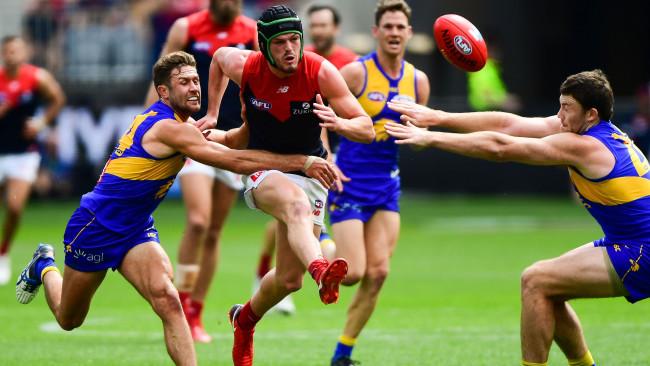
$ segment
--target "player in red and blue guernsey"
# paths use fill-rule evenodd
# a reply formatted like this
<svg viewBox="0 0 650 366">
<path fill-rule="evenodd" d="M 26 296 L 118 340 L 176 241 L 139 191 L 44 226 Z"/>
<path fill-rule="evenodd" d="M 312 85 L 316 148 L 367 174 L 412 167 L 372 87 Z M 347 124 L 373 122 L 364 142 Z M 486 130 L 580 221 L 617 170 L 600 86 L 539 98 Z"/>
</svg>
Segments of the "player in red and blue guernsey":
<svg viewBox="0 0 650 366">
<path fill-rule="evenodd" d="M 208 124 L 214 123 L 228 78 L 240 85 L 244 120 L 243 127 L 226 132 L 216 131 L 210 135 L 228 146 L 264 149 L 282 154 L 304 153 L 325 158 L 327 154 L 320 137 L 323 128 L 332 130 L 354 141 L 370 142 L 374 136 L 370 119 L 354 97 L 345 86 L 343 78 L 332 64 L 312 52 L 303 52 L 303 35 L 301 22 L 293 10 L 281 5 L 267 8 L 257 22 L 260 53 L 230 48 L 222 48 L 215 53 L 210 70 L 208 115 L 201 122 Z M 290 293 L 300 289 L 306 268 L 318 286 L 321 301 L 327 304 L 337 302 L 339 285 L 347 273 L 347 263 L 342 259 L 336 259 L 331 262 L 323 258 L 317 238 L 322 225 L 327 195 L 327 189 L 316 181 L 304 176 L 300 171 L 285 173 L 272 170 L 262 170 L 246 177 L 245 199 L 249 207 L 261 210 L 278 220 L 276 267 L 262 278 L 259 289 L 245 305 L 234 305 L 229 314 L 234 330 L 233 361 L 235 366 L 248 366 L 253 364 L 253 335 L 255 325 L 266 312 Z M 327 100 L 332 107 L 328 107 L 322 100 Z"/>
<path fill-rule="evenodd" d="M 568 301 L 577 298 L 625 297 L 632 303 L 650 297 L 650 255 L 648 251 L 650 240 L 650 166 L 646 158 L 630 139 L 611 122 L 614 104 L 613 91 L 603 71 L 593 70 L 569 76 L 560 87 L 560 108 L 556 116 L 544 118 L 526 118 L 502 112 L 450 113 L 404 103 L 390 104 L 391 109 L 403 114 L 402 119 L 423 127 L 441 127 L 464 133 L 430 132 L 412 125 L 387 125 L 387 131 L 403 143 L 423 147 L 432 147 L 472 157 L 497 161 L 511 161 L 534 165 L 567 165 L 570 179 L 584 206 L 601 227 L 604 237 L 578 247 L 558 257 L 533 264 L 523 272 L 521 280 L 521 328 L 522 366 L 546 365 L 551 345 L 555 341 L 572 366 L 594 366 L 595 362 L 589 350 L 578 318 Z"/>
<path fill-rule="evenodd" d="M 210 342 L 212 338 L 204 329 L 201 318 L 204 302 L 218 265 L 218 248 L 222 230 L 230 210 L 243 186 L 240 176 L 232 172 L 210 166 L 188 159 L 185 166 L 178 174 L 187 214 L 186 228 L 183 233 L 178 252 L 178 263 L 176 267 L 175 281 L 194 340 L 205 343 Z M 257 34 L 255 21 L 241 14 L 241 0 L 210 0 L 209 8 L 179 19 L 173 25 L 168 34 L 162 54 L 183 50 L 193 55 L 197 62 L 197 68 L 201 82 L 202 90 L 207 90 L 211 58 L 215 51 L 222 47 L 236 47 L 242 49 L 257 49 Z M 216 128 L 225 131 L 242 125 L 238 86 L 231 82 L 226 89 Z M 207 113 L 207 93 L 203 93 L 201 103 L 201 110 L 193 115 L 197 120 Z M 155 102 L 155 93 L 152 88 L 149 94 L 148 103 Z"/>
<path fill-rule="evenodd" d="M 304 47 L 305 51 L 311 51 L 323 57 L 334 65 L 339 70 L 344 66 L 358 58 L 354 52 L 346 48 L 336 44 L 336 37 L 339 33 L 340 15 L 334 6 L 314 4 L 307 11 L 310 37 L 312 42 Z M 272 221 L 267 225 L 256 273 L 255 288 L 259 285 L 259 280 L 272 268 L 272 258 L 275 248 L 276 221 Z M 338 140 L 338 134 L 324 130 L 322 137 L 328 151 L 328 160 L 333 162 Z M 289 295 L 271 309 L 281 314 L 289 315 L 295 313 L 295 305 Z M 326 229 L 326 225 L 323 225 L 319 239 L 321 246 L 334 245 Z"/>
<path fill-rule="evenodd" d="M 0 69 L 0 182 L 4 187 L 6 208 L 0 245 L 0 286 L 8 283 L 11 276 L 11 267 L 9 257 L 10 246 L 19 224 L 23 210 L 28 200 L 32 185 L 36 178 L 41 160 L 36 141 L 36 136 L 39 131 L 52 124 L 65 102 L 65 96 L 59 84 L 48 71 L 27 63 L 28 56 L 27 45 L 20 36 L 5 36 L 0 43 L 3 65 Z M 40 116 L 36 117 L 34 112 L 45 101 L 44 113 Z"/>
<path fill-rule="evenodd" d="M 207 140 L 195 126 L 188 122 L 192 113 L 199 111 L 201 90 L 194 57 L 181 51 L 161 57 L 153 68 L 153 80 L 160 99 L 135 118 L 130 127 L 122 137 L 110 157 L 93 191 L 82 196 L 80 206 L 70 218 L 64 236 L 65 270 L 62 278 L 54 262 L 54 249 L 48 244 L 40 244 L 32 259 L 24 269 L 16 285 L 16 298 L 21 303 L 30 303 L 43 283 L 48 304 L 57 321 L 64 330 L 72 330 L 82 324 L 88 312 L 93 295 L 102 282 L 108 269 L 118 270 L 150 304 L 162 321 L 168 354 L 177 365 L 196 365 L 196 359 L 192 337 L 183 313 L 178 293 L 172 283 L 172 269 L 168 256 L 159 244 L 158 234 L 151 215 L 166 195 L 183 163 L 186 156 L 201 162 L 242 173 L 247 173 L 272 168 L 287 171 L 301 170 L 306 176 L 317 177 L 319 184 L 329 187 L 338 178 L 334 167 L 325 160 L 315 156 L 273 154 L 268 152 L 231 150 Z"/>
</svg>

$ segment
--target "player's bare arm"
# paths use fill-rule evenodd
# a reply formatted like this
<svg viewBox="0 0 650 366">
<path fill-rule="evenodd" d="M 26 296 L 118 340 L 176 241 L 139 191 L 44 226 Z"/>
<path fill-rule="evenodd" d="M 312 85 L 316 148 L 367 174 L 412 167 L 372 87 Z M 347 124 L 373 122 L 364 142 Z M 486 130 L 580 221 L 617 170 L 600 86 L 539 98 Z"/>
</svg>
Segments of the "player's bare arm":
<svg viewBox="0 0 650 366">
<path fill-rule="evenodd" d="M 428 102 L 430 94 L 430 82 L 426 74 L 420 70 L 416 69 L 416 84 L 417 98 L 416 103 L 420 105 L 426 106 Z"/>
<path fill-rule="evenodd" d="M 302 171 L 308 176 L 316 179 L 328 189 L 337 180 L 338 176 L 332 164 L 323 159 L 313 156 L 295 155 L 283 155 L 257 150 L 240 150 L 230 149 L 225 146 L 208 141 L 204 137 L 196 127 L 188 123 L 183 123 L 173 120 L 163 120 L 152 127 L 143 138 L 143 146 L 152 155 L 158 157 L 165 157 L 177 152 L 181 153 L 196 161 L 223 169 L 242 174 L 251 174 L 256 171 L 268 169 L 276 169 L 284 172 L 297 171 Z"/>
<path fill-rule="evenodd" d="M 522 117 L 508 112 L 483 112 L 453 113 L 432 109 L 422 105 L 399 101 L 401 102 L 389 102 L 388 107 L 402 114 L 401 118 L 403 122 L 409 121 L 420 127 L 435 127 L 447 129 L 458 132 L 495 131 L 514 136 L 527 137 L 543 137 L 561 132 L 561 122 L 556 116 L 542 117 Z"/>
<path fill-rule="evenodd" d="M 409 144 L 421 147 L 432 147 L 466 156 L 488 160 L 506 162 L 516 162 L 533 165 L 559 165 L 575 167 L 586 176 L 590 178 L 599 178 L 605 176 L 614 167 L 614 157 L 604 145 L 594 138 L 567 132 L 552 135 L 542 138 L 517 137 L 494 131 L 483 131 L 464 134 L 428 131 L 420 129 L 410 123 L 403 125 L 391 123 L 386 126 L 388 133 L 398 139 L 397 144 Z"/>
<path fill-rule="evenodd" d="M 177 51 L 181 51 L 185 49 L 187 45 L 189 23 L 187 17 L 176 19 L 169 31 L 164 45 L 161 51 L 161 55 L 165 55 Z M 159 98 L 152 82 L 148 91 L 144 106 L 149 106 Z"/>
<path fill-rule="evenodd" d="M 39 69 L 36 75 L 38 83 L 38 92 L 47 101 L 47 106 L 41 118 L 32 118 L 26 126 L 25 134 L 30 138 L 35 136 L 42 129 L 53 124 L 54 120 L 65 104 L 65 95 L 60 85 L 50 73 L 44 69 Z"/>
<path fill-rule="evenodd" d="M 318 76 L 319 84 L 321 91 L 330 104 L 331 108 L 325 105 L 321 96 L 317 95 L 314 105 L 314 113 L 322 120 L 321 127 L 337 133 L 353 141 L 364 143 L 371 143 L 374 139 L 374 131 L 372 125 L 372 121 L 355 98 L 347 87 L 343 78 L 337 69 L 328 61 L 324 61 L 321 65 Z"/>
<path fill-rule="evenodd" d="M 197 122 L 196 126 L 202 130 L 215 127 L 216 125 L 223 95 L 228 84 L 228 79 L 232 80 L 239 85 L 241 84 L 242 75 L 244 66 L 249 55 L 253 51 L 247 50 L 243 50 L 232 47 L 220 47 L 213 55 L 209 71 L 208 91 L 202 91 L 208 93 L 208 105 L 207 114 Z"/>
<path fill-rule="evenodd" d="M 244 149 L 248 146 L 249 134 L 249 127 L 245 121 L 240 127 L 224 131 L 216 129 L 203 130 L 203 135 L 210 141 L 218 143 L 232 149 Z"/>
</svg>

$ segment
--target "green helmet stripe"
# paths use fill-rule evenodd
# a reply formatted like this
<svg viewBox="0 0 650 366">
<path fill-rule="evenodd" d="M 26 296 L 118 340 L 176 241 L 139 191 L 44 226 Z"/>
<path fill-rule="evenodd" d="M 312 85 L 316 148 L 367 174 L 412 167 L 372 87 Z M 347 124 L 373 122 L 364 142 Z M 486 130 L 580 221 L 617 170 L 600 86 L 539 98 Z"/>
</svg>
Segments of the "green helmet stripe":
<svg viewBox="0 0 650 366">
<path fill-rule="evenodd" d="M 300 19 L 296 17 L 292 17 L 290 18 L 283 18 L 279 19 L 266 23 L 260 20 L 258 20 L 258 23 L 260 23 L 264 26 L 269 26 L 280 23 L 290 21 L 300 21 Z"/>
</svg>

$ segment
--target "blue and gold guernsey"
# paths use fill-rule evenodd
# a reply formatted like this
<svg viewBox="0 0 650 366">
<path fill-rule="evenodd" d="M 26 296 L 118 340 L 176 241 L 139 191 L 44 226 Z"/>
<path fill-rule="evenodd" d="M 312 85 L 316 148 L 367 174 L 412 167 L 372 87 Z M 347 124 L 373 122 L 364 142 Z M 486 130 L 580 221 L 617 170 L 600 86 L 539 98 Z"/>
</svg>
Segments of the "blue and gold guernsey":
<svg viewBox="0 0 650 366">
<path fill-rule="evenodd" d="M 350 219 L 359 219 L 365 222 L 378 210 L 399 211 L 400 181 L 398 163 L 398 148 L 393 137 L 388 135 L 384 127 L 387 121 L 400 122 L 399 115 L 387 107 L 387 102 L 400 100 L 414 102 L 418 99 L 416 84 L 416 70 L 412 64 L 403 61 L 399 77 L 394 79 L 386 74 L 379 63 L 376 51 L 356 60 L 363 64 L 366 76 L 363 88 L 356 97 L 364 109 L 372 119 L 376 136 L 374 141 L 369 144 L 356 143 L 341 136 L 336 162 L 344 174 L 352 179 L 344 185 L 343 193 L 333 192 L 329 194 L 330 221 L 334 223 Z"/>
<path fill-rule="evenodd" d="M 626 135 L 610 122 L 602 121 L 588 130 L 583 135 L 594 137 L 604 144 L 615 157 L 615 164 L 611 172 L 601 179 L 589 179 L 573 168 L 569 168 L 570 178 L 585 207 L 600 225 L 605 235 L 602 239 L 596 240 L 593 244 L 606 248 L 615 269 L 629 293 L 628 300 L 633 302 L 650 296 L 650 259 L 647 255 L 650 251 L 650 166 L 643 154 Z"/>
<path fill-rule="evenodd" d="M 120 139 L 118 144 L 111 155 L 93 191 L 82 196 L 80 206 L 69 221 L 64 240 L 66 255 L 66 263 L 77 270 L 90 271 L 117 267 L 128 250 L 135 245 L 148 241 L 158 241 L 157 233 L 153 225 L 152 214 L 166 195 L 178 172 L 184 164 L 184 156 L 178 153 L 165 158 L 157 158 L 148 153 L 142 146 L 142 138 L 153 125 L 162 120 L 169 119 L 182 122 L 169 106 L 161 102 L 156 102 L 143 113 L 135 117 L 129 129 Z"/>
</svg>

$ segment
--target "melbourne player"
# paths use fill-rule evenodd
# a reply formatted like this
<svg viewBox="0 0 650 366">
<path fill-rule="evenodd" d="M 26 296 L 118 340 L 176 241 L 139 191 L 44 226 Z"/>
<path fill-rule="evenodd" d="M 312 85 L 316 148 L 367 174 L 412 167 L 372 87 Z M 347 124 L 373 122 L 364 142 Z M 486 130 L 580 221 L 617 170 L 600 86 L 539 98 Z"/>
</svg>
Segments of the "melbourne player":
<svg viewBox="0 0 650 366">
<path fill-rule="evenodd" d="M 336 38 L 339 33 L 339 27 L 341 19 L 338 11 L 332 5 L 321 5 L 315 4 L 309 7 L 307 11 L 310 37 L 312 43 L 305 46 L 304 50 L 314 52 L 323 57 L 339 69 L 357 59 L 356 53 L 336 43 Z M 259 280 L 271 269 L 272 257 L 275 249 L 276 221 L 268 223 L 265 231 L 262 249 L 258 263 L 254 288 L 258 288 Z M 328 150 L 328 160 L 332 162 L 338 139 L 337 134 L 324 129 L 322 138 L 325 146 Z M 296 310 L 290 294 L 271 309 L 282 314 L 293 314 Z M 334 245 L 324 225 L 322 228 L 320 237 L 321 247 L 333 247 Z"/>
<path fill-rule="evenodd" d="M 204 329 L 201 318 L 204 302 L 218 265 L 219 242 L 222 230 L 229 212 L 243 186 L 240 176 L 229 171 L 210 166 L 188 159 L 179 174 L 180 183 L 187 214 L 187 221 L 179 249 L 175 280 L 192 334 L 195 341 L 206 343 L 211 341 L 211 337 Z M 162 54 L 183 50 L 193 55 L 197 61 L 197 68 L 201 82 L 202 90 L 207 90 L 209 67 L 213 53 L 218 49 L 225 46 L 246 49 L 257 49 L 257 35 L 255 21 L 241 14 L 241 0 L 210 0 L 209 8 L 179 19 L 174 24 L 169 32 Z M 216 128 L 226 131 L 242 124 L 238 85 L 230 83 L 225 93 Z M 207 93 L 203 93 L 201 103 L 201 110 L 193 115 L 197 120 L 207 112 Z M 152 87 L 148 99 L 148 104 L 155 101 L 155 93 Z"/>
<path fill-rule="evenodd" d="M 40 162 L 40 157 L 36 143 L 36 136 L 39 131 L 52 124 L 65 102 L 64 94 L 59 84 L 48 71 L 27 63 L 28 55 L 27 45 L 20 36 L 5 36 L 0 43 L 3 65 L 0 69 L 0 181 L 5 187 L 6 214 L 4 219 L 0 249 L 0 285 L 6 284 L 11 276 L 11 267 L 9 259 L 9 249 L 31 191 L 31 187 L 37 176 Z M 45 109 L 43 115 L 38 117 L 33 116 L 41 101 L 45 101 Z"/>
<path fill-rule="evenodd" d="M 598 69 L 569 76 L 560 87 L 560 108 L 556 116 L 544 118 L 526 118 L 503 112 L 447 113 L 404 103 L 390 104 L 392 109 L 404 114 L 403 119 L 423 127 L 437 126 L 464 133 L 429 132 L 411 125 L 389 125 L 386 129 L 402 143 L 423 147 L 432 147 L 472 157 L 498 161 L 511 161 L 534 165 L 554 165 L 567 166 L 570 179 L 584 206 L 601 226 L 604 237 L 576 248 L 556 258 L 540 261 L 527 268 L 521 277 L 521 332 L 522 366 L 546 366 L 551 344 L 555 341 L 572 366 L 595 366 L 594 360 L 589 350 L 578 317 L 567 301 L 578 298 L 625 297 L 632 303 L 650 297 L 650 257 L 646 246 L 650 239 L 650 166 L 646 158 L 630 139 L 611 122 L 614 104 L 612 89 L 605 75 Z"/>
<path fill-rule="evenodd" d="M 331 364 L 339 366 L 352 365 L 351 354 L 357 338 L 370 318 L 377 303 L 382 285 L 388 274 L 390 257 L 397 243 L 400 225 L 399 203 L 400 191 L 400 181 L 398 163 L 398 147 L 383 127 L 389 121 L 399 121 L 399 115 L 387 108 L 387 102 L 400 100 L 426 104 L 430 88 L 427 76 L 404 59 L 406 45 L 412 34 L 410 23 L 411 9 L 404 0 L 382 0 L 377 4 L 372 32 L 377 41 L 377 50 L 340 70 L 350 89 L 373 120 L 376 137 L 371 144 L 360 144 L 341 136 L 336 162 L 344 176 L 350 177 L 340 192 L 329 192 L 329 210 L 331 226 L 337 248 L 336 255 L 345 258 L 350 262 L 350 271 L 343 283 L 347 285 L 360 284 L 349 308 L 345 327 L 335 349 Z"/>
<path fill-rule="evenodd" d="M 240 85 L 245 121 L 241 128 L 226 132 L 216 131 L 213 135 L 228 146 L 243 146 L 266 149 L 280 153 L 308 153 L 323 157 L 327 155 L 320 138 L 322 128 L 331 129 L 353 141 L 370 142 L 374 135 L 370 119 L 344 84 L 343 78 L 333 65 L 316 54 L 303 51 L 302 23 L 293 10 L 281 5 L 271 7 L 264 11 L 257 24 L 260 53 L 232 48 L 222 48 L 215 53 L 210 71 L 208 115 L 200 123 L 210 124 L 215 118 L 228 77 Z M 317 239 L 323 221 L 327 192 L 324 186 L 299 172 L 283 173 L 271 170 L 263 170 L 247 176 L 245 195 L 249 207 L 258 209 L 278 219 L 276 267 L 262 278 L 259 289 L 245 305 L 234 305 L 230 312 L 230 319 L 234 329 L 233 361 L 236 366 L 247 366 L 253 364 L 253 337 L 255 325 L 266 312 L 288 294 L 300 289 L 306 268 L 318 286 L 321 300 L 325 305 L 338 301 L 339 285 L 347 273 L 347 263 L 341 258 L 330 262 L 323 258 Z M 332 107 L 326 106 L 322 100 L 328 100 Z"/>
<path fill-rule="evenodd" d="M 80 206 L 71 216 L 64 234 L 65 272 L 62 278 L 55 264 L 53 248 L 47 244 L 40 244 L 31 261 L 24 269 L 16 285 L 16 299 L 22 303 L 30 303 L 43 283 L 48 304 L 61 328 L 71 330 L 82 324 L 88 312 L 93 295 L 102 282 L 109 268 L 120 272 L 150 304 L 162 321 L 167 351 L 177 365 L 196 365 L 194 346 L 177 291 L 172 284 L 172 271 L 169 259 L 159 243 L 158 234 L 151 215 L 166 195 L 187 156 L 201 162 L 241 173 L 249 173 L 263 169 L 273 168 L 285 171 L 301 171 L 307 176 L 318 177 L 317 183 L 327 188 L 338 178 L 334 167 L 324 159 L 299 155 L 281 155 L 260 151 L 246 151 L 232 150 L 206 140 L 199 130 L 188 121 L 191 115 L 199 110 L 201 88 L 194 58 L 181 50 L 161 57 L 154 66 L 153 78 L 160 100 L 137 116 L 112 153 L 93 191 L 82 196 Z"/>
</svg>

